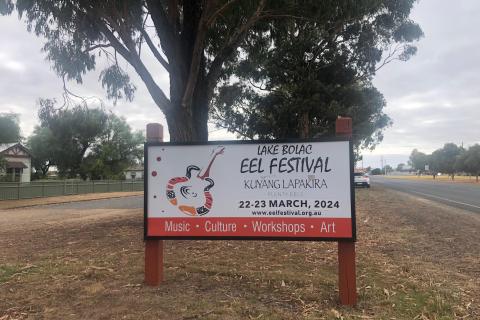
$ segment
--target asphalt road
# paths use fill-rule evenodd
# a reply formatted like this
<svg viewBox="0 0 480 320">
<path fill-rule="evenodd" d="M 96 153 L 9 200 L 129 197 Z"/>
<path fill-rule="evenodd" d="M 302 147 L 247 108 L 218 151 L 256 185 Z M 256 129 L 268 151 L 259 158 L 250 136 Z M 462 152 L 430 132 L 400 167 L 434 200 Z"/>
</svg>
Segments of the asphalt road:
<svg viewBox="0 0 480 320">
<path fill-rule="evenodd" d="M 75 202 L 58 204 L 46 205 L 40 207 L 48 207 L 54 209 L 73 209 L 78 210 L 101 209 L 136 209 L 143 208 L 143 195 L 139 196 L 130 196 L 126 197 L 105 199 L 84 201 Z"/>
<path fill-rule="evenodd" d="M 380 176 L 371 176 L 372 187 L 377 185 L 404 192 L 420 197 L 463 209 L 480 214 L 480 186 L 472 184 L 454 183 L 435 181 L 423 181 L 400 179 L 385 178 Z M 85 201 L 41 206 L 59 209 L 74 209 L 78 210 L 99 209 L 139 209 L 143 208 L 143 196 L 132 196 L 127 197 Z"/>
<path fill-rule="evenodd" d="M 435 181 L 422 181 L 402 179 L 387 178 L 378 176 L 371 176 L 371 182 L 372 186 L 378 185 L 400 191 L 431 200 L 480 214 L 480 186 L 472 184 L 462 183 L 455 183 Z"/>
</svg>

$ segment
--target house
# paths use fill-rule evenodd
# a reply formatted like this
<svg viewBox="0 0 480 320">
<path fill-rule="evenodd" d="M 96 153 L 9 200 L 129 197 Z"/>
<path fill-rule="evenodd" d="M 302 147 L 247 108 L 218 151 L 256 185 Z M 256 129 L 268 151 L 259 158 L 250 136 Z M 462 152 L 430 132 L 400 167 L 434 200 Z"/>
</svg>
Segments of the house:
<svg viewBox="0 0 480 320">
<path fill-rule="evenodd" d="M 126 180 L 133 180 L 137 179 L 141 180 L 143 179 L 144 171 L 144 167 L 141 165 L 133 165 L 125 170 L 125 172 L 124 172 Z"/>
<path fill-rule="evenodd" d="M 0 157 L 6 161 L 5 170 L 1 175 L 4 175 L 7 181 L 26 182 L 30 182 L 31 174 L 31 155 L 28 149 L 19 143 L 9 143 L 5 144 L 0 144 Z"/>
</svg>

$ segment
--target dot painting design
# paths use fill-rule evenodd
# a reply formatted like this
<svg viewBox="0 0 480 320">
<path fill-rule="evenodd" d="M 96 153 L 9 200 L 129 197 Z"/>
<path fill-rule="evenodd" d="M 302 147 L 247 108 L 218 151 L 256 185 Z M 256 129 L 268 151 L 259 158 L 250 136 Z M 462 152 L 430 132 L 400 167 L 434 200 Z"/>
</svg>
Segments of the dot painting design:
<svg viewBox="0 0 480 320">
<path fill-rule="evenodd" d="M 156 171 L 152 171 L 152 173 L 151 173 L 153 177 L 157 176 L 157 172 Z"/>
<path fill-rule="evenodd" d="M 161 161 L 161 157 L 160 156 L 155 159 L 159 162 Z"/>
</svg>

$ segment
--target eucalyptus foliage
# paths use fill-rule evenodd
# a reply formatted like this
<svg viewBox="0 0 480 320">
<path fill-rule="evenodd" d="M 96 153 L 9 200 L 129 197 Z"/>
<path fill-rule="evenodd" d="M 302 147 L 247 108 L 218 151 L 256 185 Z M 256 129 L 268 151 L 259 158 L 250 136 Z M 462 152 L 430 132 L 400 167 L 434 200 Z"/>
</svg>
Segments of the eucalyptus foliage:
<svg viewBox="0 0 480 320">
<path fill-rule="evenodd" d="M 41 124 L 35 128 L 34 133 L 28 138 L 28 145 L 33 155 L 33 165 L 39 176 L 45 176 L 51 166 L 56 166 L 60 177 L 91 179 L 112 179 L 121 178 L 125 169 L 130 165 L 141 162 L 143 157 L 143 143 L 145 139 L 141 131 L 133 131 L 124 118 L 119 117 L 101 108 L 89 108 L 84 105 L 79 105 L 73 108 L 56 108 L 55 100 L 43 99 L 39 101 L 40 107 L 39 116 Z"/>
<path fill-rule="evenodd" d="M 154 102 L 166 115 L 171 140 L 207 140 L 209 114 L 213 112 L 221 116 L 243 117 L 243 121 L 253 125 L 258 117 L 262 128 L 258 135 L 266 134 L 263 123 L 267 119 L 273 120 L 269 127 L 291 125 L 275 118 L 279 108 L 303 125 L 293 124 L 303 136 L 329 130 L 334 113 L 370 117 L 365 109 L 369 99 L 382 105 L 382 99 L 369 82 L 383 56 L 391 52 L 390 59 L 407 60 L 415 51 L 415 46 L 408 45 L 421 34 L 419 27 L 408 18 L 414 1 L 410 0 L 211 0 L 196 1 L 168 0 L 107 0 L 103 1 L 83 0 L 17 0 L 15 5 L 9 0 L 1 0 L 0 11 L 6 15 L 14 10 L 26 21 L 28 29 L 45 39 L 44 50 L 55 71 L 64 79 L 82 82 L 85 73 L 104 65 L 105 69 L 100 71 L 100 81 L 110 99 L 132 99 L 136 86 L 132 84 L 125 68 L 125 62 L 133 68 L 148 90 Z M 373 106 L 373 116 L 368 120 L 374 124 L 368 125 L 363 121 L 357 125 L 378 127 L 389 121 Z M 350 96 L 356 95 L 363 100 L 358 103 L 340 100 L 341 93 L 334 89 L 339 87 L 352 89 Z M 237 86 L 241 91 L 230 90 L 231 106 L 225 105 L 221 98 L 236 79 L 242 79 Z M 167 94 L 159 85 L 158 72 L 168 72 L 170 87 Z M 247 103 L 254 111 L 253 119 L 235 107 L 241 102 Z M 213 118 L 221 125 L 236 124 L 229 129 L 237 132 L 239 120 Z M 244 87 L 251 82 L 266 89 L 266 95 L 260 94 L 250 86 Z M 312 80 L 312 86 L 303 88 L 298 80 L 305 84 Z M 272 96 L 273 89 L 285 96 Z M 373 129 L 374 141 L 380 134 Z M 309 103 L 306 95 L 315 97 Z M 214 97 L 216 109 L 211 108 Z M 100 57 L 105 60 L 102 64 L 98 63 Z"/>
<path fill-rule="evenodd" d="M 21 132 L 19 124 L 19 118 L 17 114 L 11 113 L 0 113 L 0 144 L 7 143 L 20 142 L 22 138 L 21 136 Z"/>
<path fill-rule="evenodd" d="M 319 1 L 306 6 L 308 11 L 296 19 L 282 19 L 262 24 L 263 29 L 248 36 L 241 48 L 245 59 L 239 59 L 230 65 L 230 78 L 220 86 L 215 97 L 212 114 L 218 125 L 238 134 L 241 138 L 272 138 L 313 137 L 334 133 L 335 120 L 339 116 L 349 116 L 353 118 L 353 133 L 357 148 L 373 148 L 383 137 L 383 130 L 392 123 L 390 119 L 383 111 L 386 102 L 382 94 L 372 85 L 372 79 L 377 70 L 395 60 L 406 61 L 416 53 L 415 41 L 423 35 L 420 27 L 408 18 L 414 1 Z"/>
</svg>

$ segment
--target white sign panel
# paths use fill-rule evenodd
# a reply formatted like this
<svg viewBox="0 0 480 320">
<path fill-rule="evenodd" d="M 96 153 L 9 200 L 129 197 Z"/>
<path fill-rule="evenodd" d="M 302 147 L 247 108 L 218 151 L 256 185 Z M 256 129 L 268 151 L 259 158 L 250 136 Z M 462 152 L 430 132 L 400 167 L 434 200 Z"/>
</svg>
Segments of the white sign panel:
<svg viewBox="0 0 480 320">
<path fill-rule="evenodd" d="M 288 143 L 270 142 L 266 143 L 220 142 L 199 145 L 147 144 L 146 149 L 146 234 L 146 238 L 242 238 L 353 239 L 355 235 L 352 178 L 353 166 L 350 141 L 340 140 L 322 142 L 317 141 Z"/>
</svg>

